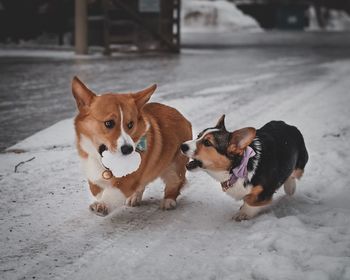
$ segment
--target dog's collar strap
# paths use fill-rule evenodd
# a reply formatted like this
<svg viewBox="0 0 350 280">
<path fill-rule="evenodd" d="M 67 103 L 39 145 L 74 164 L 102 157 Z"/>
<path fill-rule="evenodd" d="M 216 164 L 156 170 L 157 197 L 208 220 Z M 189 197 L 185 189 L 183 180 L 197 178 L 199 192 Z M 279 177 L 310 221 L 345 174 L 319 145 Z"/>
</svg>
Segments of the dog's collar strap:
<svg viewBox="0 0 350 280">
<path fill-rule="evenodd" d="M 147 150 L 147 139 L 145 135 L 144 136 L 143 135 L 137 143 L 136 147 L 136 151 L 141 152 L 143 152 Z"/>
<path fill-rule="evenodd" d="M 231 173 L 230 179 L 226 181 L 221 183 L 223 191 L 226 191 L 236 183 L 239 178 L 246 178 L 248 177 L 248 173 L 247 166 L 250 158 L 254 157 L 257 153 L 249 146 L 245 149 L 242 160 L 240 165 L 232 169 L 230 173 Z"/>
</svg>

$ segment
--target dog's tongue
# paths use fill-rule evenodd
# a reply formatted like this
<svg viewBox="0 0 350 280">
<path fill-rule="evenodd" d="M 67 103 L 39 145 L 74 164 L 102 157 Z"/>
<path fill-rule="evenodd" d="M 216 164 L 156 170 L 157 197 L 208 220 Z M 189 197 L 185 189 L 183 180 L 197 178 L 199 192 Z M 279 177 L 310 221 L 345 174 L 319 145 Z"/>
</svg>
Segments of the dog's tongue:
<svg viewBox="0 0 350 280">
<path fill-rule="evenodd" d="M 128 155 L 123 155 L 120 153 L 113 153 L 107 150 L 102 153 L 102 164 L 112 172 L 113 176 L 118 177 L 122 177 L 134 172 L 138 169 L 141 162 L 141 157 L 139 153 L 138 152 L 134 152 Z"/>
<path fill-rule="evenodd" d="M 186 165 L 187 170 L 191 171 L 192 170 L 193 170 L 202 166 L 202 163 L 200 161 L 196 160 L 191 160 L 193 161 L 188 162 Z"/>
</svg>

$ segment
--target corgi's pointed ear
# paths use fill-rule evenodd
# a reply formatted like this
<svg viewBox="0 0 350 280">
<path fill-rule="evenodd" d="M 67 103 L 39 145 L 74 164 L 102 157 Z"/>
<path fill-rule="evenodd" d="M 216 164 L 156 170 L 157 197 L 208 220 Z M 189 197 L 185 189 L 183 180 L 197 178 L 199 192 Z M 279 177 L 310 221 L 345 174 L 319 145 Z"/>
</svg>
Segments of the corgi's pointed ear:
<svg viewBox="0 0 350 280">
<path fill-rule="evenodd" d="M 80 111 L 85 108 L 89 107 L 92 102 L 93 99 L 96 95 L 89 89 L 75 76 L 72 81 L 72 92 L 74 97 L 76 101 L 77 107 Z"/>
<path fill-rule="evenodd" d="M 232 154 L 230 155 L 237 154 L 242 155 L 245 149 L 254 139 L 256 135 L 256 129 L 252 127 L 246 127 L 248 128 L 243 128 L 230 133 L 230 142 L 227 150 L 228 154 Z"/>
<path fill-rule="evenodd" d="M 153 85 L 143 90 L 137 92 L 133 94 L 132 95 L 136 104 L 139 109 L 148 102 L 150 98 L 156 89 L 158 85 L 154 84 Z"/>
<path fill-rule="evenodd" d="M 216 125 L 215 128 L 217 128 L 221 130 L 225 130 L 226 132 L 225 121 L 225 114 L 221 116 Z"/>
</svg>

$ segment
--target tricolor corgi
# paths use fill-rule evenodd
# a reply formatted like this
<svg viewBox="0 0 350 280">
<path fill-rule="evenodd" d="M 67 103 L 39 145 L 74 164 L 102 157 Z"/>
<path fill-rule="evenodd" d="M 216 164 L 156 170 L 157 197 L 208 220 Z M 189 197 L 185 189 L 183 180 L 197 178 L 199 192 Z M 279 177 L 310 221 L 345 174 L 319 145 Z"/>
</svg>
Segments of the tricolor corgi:
<svg viewBox="0 0 350 280">
<path fill-rule="evenodd" d="M 75 119 L 75 127 L 78 153 L 81 157 L 91 192 L 96 201 L 90 205 L 90 209 L 97 215 L 105 216 L 119 206 L 126 204 L 130 206 L 140 205 L 145 186 L 159 177 L 165 182 L 164 198 L 161 202 L 161 209 L 173 209 L 176 205 L 176 200 L 185 182 L 186 164 L 189 159 L 180 153 L 180 144 L 192 138 L 192 130 L 190 122 L 175 109 L 158 103 L 147 103 L 156 88 L 155 85 L 135 93 L 114 94 L 110 93 L 98 96 L 85 86 L 78 78 L 74 77 L 72 84 L 72 90 L 78 109 L 78 114 Z M 140 153 L 141 162 L 137 170 L 125 176 L 115 177 L 102 163 L 102 154 L 106 151 L 124 156 L 134 153 Z"/>
<path fill-rule="evenodd" d="M 181 149 L 184 154 L 193 160 L 187 164 L 187 170 L 193 170 L 199 168 L 205 171 L 215 179 L 221 183 L 222 190 L 237 200 L 244 200 L 243 205 L 233 218 L 238 221 L 252 218 L 268 207 L 276 190 L 283 185 L 285 192 L 289 195 L 294 194 L 296 185 L 295 180 L 302 176 L 308 159 L 308 155 L 302 134 L 296 127 L 288 125 L 282 121 L 271 121 L 259 129 L 249 127 L 240 129 L 233 132 L 228 132 L 225 127 L 225 114 L 219 120 L 215 127 L 205 129 L 198 135 L 197 139 L 185 142 L 181 145 Z"/>
</svg>

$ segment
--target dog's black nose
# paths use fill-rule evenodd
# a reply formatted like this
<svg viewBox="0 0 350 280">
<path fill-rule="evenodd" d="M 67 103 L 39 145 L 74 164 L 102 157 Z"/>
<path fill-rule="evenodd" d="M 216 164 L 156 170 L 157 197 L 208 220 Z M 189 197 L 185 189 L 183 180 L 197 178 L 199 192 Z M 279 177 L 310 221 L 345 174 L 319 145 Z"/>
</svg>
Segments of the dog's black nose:
<svg viewBox="0 0 350 280">
<path fill-rule="evenodd" d="M 133 147 L 130 145 L 124 145 L 121 147 L 121 151 L 123 155 L 127 155 L 132 153 L 133 151 Z"/>
<path fill-rule="evenodd" d="M 102 156 L 102 153 L 107 150 L 107 149 L 106 145 L 102 144 L 101 146 L 100 144 L 98 151 L 101 156 Z"/>
<path fill-rule="evenodd" d="M 183 145 L 182 143 L 180 148 L 183 153 L 187 152 L 189 150 L 189 146 L 187 144 L 183 143 Z"/>
</svg>

